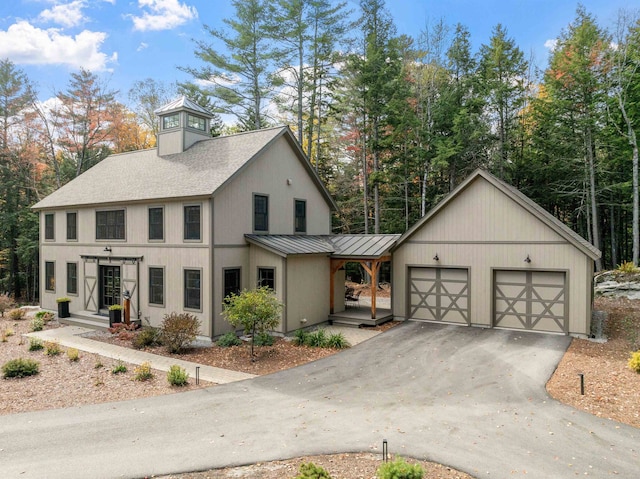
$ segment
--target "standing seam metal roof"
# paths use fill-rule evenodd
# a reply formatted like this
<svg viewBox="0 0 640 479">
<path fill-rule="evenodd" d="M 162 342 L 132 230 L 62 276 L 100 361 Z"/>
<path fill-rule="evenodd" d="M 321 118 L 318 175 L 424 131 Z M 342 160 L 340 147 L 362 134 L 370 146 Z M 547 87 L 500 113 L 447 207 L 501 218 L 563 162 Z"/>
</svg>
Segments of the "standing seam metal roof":
<svg viewBox="0 0 640 479">
<path fill-rule="evenodd" d="M 264 235 L 248 234 L 244 236 L 249 242 L 281 255 L 318 254 L 325 254 L 340 258 L 369 258 L 374 259 L 384 255 L 400 236 L 396 234 L 384 235 Z"/>
</svg>

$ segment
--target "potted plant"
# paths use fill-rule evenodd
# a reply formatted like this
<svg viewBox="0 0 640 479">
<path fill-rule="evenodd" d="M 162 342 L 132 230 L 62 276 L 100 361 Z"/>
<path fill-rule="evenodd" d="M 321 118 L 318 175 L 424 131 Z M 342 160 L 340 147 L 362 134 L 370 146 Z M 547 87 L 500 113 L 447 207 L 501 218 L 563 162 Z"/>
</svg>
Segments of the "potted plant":
<svg viewBox="0 0 640 479">
<path fill-rule="evenodd" d="M 66 297 L 61 297 L 56 299 L 56 300 L 58 307 L 58 317 L 61 318 L 69 318 L 70 316 L 69 308 L 70 298 Z"/>
<path fill-rule="evenodd" d="M 122 321 L 122 306 L 119 304 L 116 304 L 109 306 L 109 324 L 112 328 L 114 323 L 121 323 Z"/>
</svg>

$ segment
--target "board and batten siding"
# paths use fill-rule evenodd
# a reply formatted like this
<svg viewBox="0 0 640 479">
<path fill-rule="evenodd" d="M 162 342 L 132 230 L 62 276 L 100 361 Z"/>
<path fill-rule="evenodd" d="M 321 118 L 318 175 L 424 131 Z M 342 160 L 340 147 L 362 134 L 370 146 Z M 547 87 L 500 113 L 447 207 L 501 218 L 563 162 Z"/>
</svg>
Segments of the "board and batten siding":
<svg viewBox="0 0 640 479">
<path fill-rule="evenodd" d="M 254 245 L 250 245 L 249 250 L 249 270 L 248 274 L 249 280 L 249 289 L 254 289 L 257 285 L 259 268 L 275 268 L 275 293 L 278 300 L 286 304 L 288 296 L 286 285 L 286 258 L 280 256 L 268 251 Z M 287 310 L 284 309 L 281 316 L 281 320 L 275 331 L 282 333 L 286 332 Z"/>
<path fill-rule="evenodd" d="M 583 335 L 588 334 L 593 261 L 539 219 L 484 179 L 473 182 L 393 252 L 393 271 L 394 283 L 393 306 L 394 316 L 400 319 L 407 316 L 408 267 L 417 266 L 448 267 L 464 267 L 469 269 L 470 293 L 470 321 L 472 325 L 491 327 L 493 314 L 493 270 L 507 270 L 566 271 L 569 306 L 569 333 Z M 527 255 L 531 260 L 530 264 L 524 261 Z M 439 260 L 433 260 L 437 253 Z"/>
<path fill-rule="evenodd" d="M 287 276 L 287 291 L 286 332 L 288 332 L 321 323 L 326 322 L 330 312 L 330 258 L 325 255 L 296 255 L 286 258 Z M 344 290 L 344 281 L 341 288 Z"/>
<path fill-rule="evenodd" d="M 299 159 L 292 150 L 286 139 L 281 137 L 242 171 L 228 184 L 214 195 L 214 245 L 230 245 L 245 244 L 244 234 L 253 232 L 253 193 L 267 195 L 269 199 L 269 234 L 294 234 L 294 199 L 306 200 L 307 228 L 306 234 L 330 234 L 330 224 L 331 212 L 329 206 Z"/>
<path fill-rule="evenodd" d="M 257 271 L 250 268 L 249 251 L 249 246 L 247 243 L 235 246 L 218 247 L 213 249 L 213 264 L 216 266 L 213 269 L 213 304 L 212 308 L 213 312 L 213 336 L 219 336 L 235 329 L 222 317 L 222 311 L 224 288 L 224 270 L 228 268 L 240 268 L 240 273 L 241 289 L 251 289 L 255 288 Z"/>
</svg>

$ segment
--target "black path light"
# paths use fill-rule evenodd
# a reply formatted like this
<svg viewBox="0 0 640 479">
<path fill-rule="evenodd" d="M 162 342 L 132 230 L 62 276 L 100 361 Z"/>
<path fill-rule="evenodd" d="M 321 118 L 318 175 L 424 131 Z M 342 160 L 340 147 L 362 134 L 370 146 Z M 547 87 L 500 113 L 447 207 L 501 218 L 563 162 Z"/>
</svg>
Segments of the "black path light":
<svg viewBox="0 0 640 479">
<path fill-rule="evenodd" d="M 580 378 L 580 389 L 581 395 L 584 395 L 585 393 L 585 388 L 584 375 L 583 373 L 579 373 L 578 375 Z"/>
<path fill-rule="evenodd" d="M 382 452 L 384 462 L 387 462 L 388 460 L 388 444 L 386 439 L 383 439 Z"/>
</svg>

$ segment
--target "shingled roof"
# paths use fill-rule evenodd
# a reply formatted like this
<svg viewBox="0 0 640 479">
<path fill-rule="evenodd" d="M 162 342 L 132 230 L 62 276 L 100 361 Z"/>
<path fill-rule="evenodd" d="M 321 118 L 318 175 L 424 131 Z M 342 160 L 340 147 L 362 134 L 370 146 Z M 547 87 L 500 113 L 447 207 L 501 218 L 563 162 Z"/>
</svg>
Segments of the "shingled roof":
<svg viewBox="0 0 640 479">
<path fill-rule="evenodd" d="M 75 179 L 34 205 L 33 209 L 41 209 L 145 201 L 163 199 L 211 196 L 254 160 L 277 139 L 285 136 L 330 206 L 335 209 L 335 203 L 303 154 L 288 127 L 277 127 L 199 141 L 182 153 L 159 157 L 154 149 L 111 155 Z"/>
</svg>

